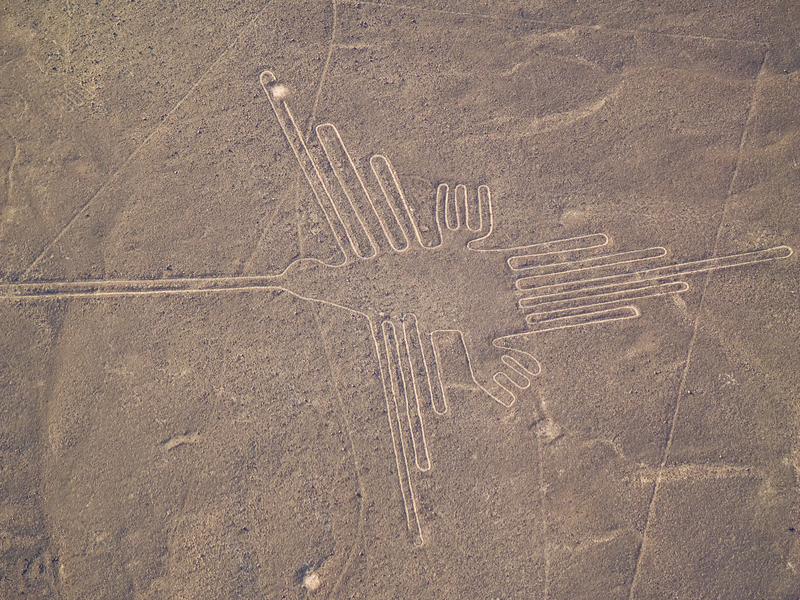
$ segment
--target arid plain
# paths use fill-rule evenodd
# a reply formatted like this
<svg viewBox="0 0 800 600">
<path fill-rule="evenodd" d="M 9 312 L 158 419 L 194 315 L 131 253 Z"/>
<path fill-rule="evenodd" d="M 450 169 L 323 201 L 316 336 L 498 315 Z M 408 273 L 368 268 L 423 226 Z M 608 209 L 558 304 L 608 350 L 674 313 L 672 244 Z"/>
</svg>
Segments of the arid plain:
<svg viewBox="0 0 800 600">
<path fill-rule="evenodd" d="M 466 1 L 76 2 L 3 2 L 0 20 L 0 596 L 7 598 L 717 599 L 800 599 L 800 191 L 800 4 L 793 2 Z"/>
</svg>

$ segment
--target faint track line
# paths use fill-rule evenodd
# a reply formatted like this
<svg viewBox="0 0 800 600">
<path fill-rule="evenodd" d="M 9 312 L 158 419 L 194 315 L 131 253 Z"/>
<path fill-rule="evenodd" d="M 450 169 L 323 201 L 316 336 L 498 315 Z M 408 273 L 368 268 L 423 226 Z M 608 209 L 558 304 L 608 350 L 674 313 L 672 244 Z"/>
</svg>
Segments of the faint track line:
<svg viewBox="0 0 800 600">
<path fill-rule="evenodd" d="M 233 48 L 244 33 L 253 26 L 266 10 L 269 5 L 268 3 L 256 16 L 243 26 L 238 34 L 233 40 L 208 68 L 204 71 L 193 85 L 166 115 L 151 133 L 147 135 L 122 164 L 115 170 L 104 184 L 90 197 L 88 201 L 72 214 L 68 221 L 60 231 L 45 247 L 36 257 L 20 276 L 20 280 L 26 280 L 37 265 L 52 249 L 69 229 L 81 213 L 87 210 L 100 194 L 107 189 L 125 167 L 129 165 L 132 161 L 154 136 L 158 133 L 169 118 L 173 114 L 181 107 L 185 100 L 191 96 L 212 70 L 216 67 L 229 51 Z"/>
<path fill-rule="evenodd" d="M 14 153 L 5 174 L 7 179 L 6 190 L 6 195 L 5 202 L 0 205 L 0 211 L 2 211 L 6 206 L 11 204 L 11 201 L 13 189 L 13 173 L 15 164 L 17 164 L 20 153 L 20 147 L 14 135 L 0 121 L 0 128 L 6 132 L 14 145 Z"/>
<path fill-rule="evenodd" d="M 331 0 L 333 11 L 333 15 L 331 33 L 331 40 L 329 46 L 325 64 L 318 84 L 314 102 L 312 108 L 309 119 L 310 126 L 313 125 L 316 115 L 322 92 L 335 48 L 335 44 L 337 32 L 338 10 L 337 0 Z M 311 127 L 309 127 L 308 134 L 309 136 Z"/>
<path fill-rule="evenodd" d="M 347 5 L 369 5 L 413 11 L 443 14 L 488 19 L 522 21 L 546 26 L 576 28 L 593 30 L 597 29 L 598 25 L 593 25 L 554 21 L 540 20 L 512 14 L 489 14 L 466 11 L 458 11 L 384 2 L 372 0 L 344 0 Z M 604 31 L 615 32 L 627 34 L 642 34 L 684 39 L 691 39 L 709 41 L 719 41 L 749 44 L 768 44 L 769 40 L 753 39 L 743 39 L 672 33 L 653 31 L 641 29 L 628 29 L 602 26 Z"/>
<path fill-rule="evenodd" d="M 333 14 L 331 36 L 326 61 L 318 84 L 314 102 L 312 108 L 308 121 L 308 127 L 305 136 L 306 140 L 310 137 L 324 84 L 335 47 L 335 43 L 337 31 L 338 11 L 337 0 L 332 0 Z M 286 197 L 284 197 L 275 208 L 264 229 L 262 235 L 250 255 L 241 265 L 237 270 L 236 274 L 240 275 L 249 271 L 254 259 L 256 255 L 262 248 L 267 234 L 272 227 L 279 211 L 282 209 L 286 201 Z M 298 235 L 299 233 L 299 221 L 298 223 Z"/>
<path fill-rule="evenodd" d="M 546 495 L 547 487 L 545 483 L 544 462 L 544 458 L 543 454 L 545 445 L 542 436 L 537 435 L 538 464 L 539 484 L 539 495 L 542 526 L 542 551 L 544 564 L 543 591 L 542 596 L 543 600 L 547 600 L 549 592 L 550 580 L 550 553 L 548 533 L 549 528 L 548 523 L 548 514 L 546 502 Z"/>
<path fill-rule="evenodd" d="M 337 594 L 351 567 L 358 555 L 359 542 L 363 542 L 364 530 L 364 524 L 366 520 L 365 501 L 367 494 L 361 475 L 361 467 L 355 445 L 353 441 L 352 430 L 344 409 L 345 403 L 342 397 L 338 377 L 334 368 L 330 347 L 318 313 L 314 311 L 314 318 L 318 333 L 320 337 L 320 343 L 324 351 L 332 381 L 336 391 L 336 410 L 340 415 L 342 427 L 346 433 L 353 459 L 359 491 L 361 495 L 359 506 L 359 520 L 357 528 L 356 542 L 348 555 L 341 572 L 330 592 L 329 597 L 333 597 Z"/>
<path fill-rule="evenodd" d="M 647 517 L 636 559 L 636 563 L 629 593 L 629 600 L 633 600 L 639 579 L 641 562 L 646 548 L 647 537 L 652 521 L 656 502 L 672 447 L 682 398 L 685 388 L 694 349 L 698 335 L 700 322 L 711 277 L 710 271 L 705 276 L 693 329 L 681 378 L 674 410 L 671 419 L 670 429 L 662 458 L 654 484 L 648 507 Z M 712 252 L 712 257 L 716 257 L 730 202 L 741 165 L 743 151 L 747 138 L 747 132 L 751 124 L 769 54 L 768 49 L 764 54 L 758 73 L 755 78 L 753 94 L 739 141 L 736 162 L 731 178 L 719 223 Z"/>
</svg>

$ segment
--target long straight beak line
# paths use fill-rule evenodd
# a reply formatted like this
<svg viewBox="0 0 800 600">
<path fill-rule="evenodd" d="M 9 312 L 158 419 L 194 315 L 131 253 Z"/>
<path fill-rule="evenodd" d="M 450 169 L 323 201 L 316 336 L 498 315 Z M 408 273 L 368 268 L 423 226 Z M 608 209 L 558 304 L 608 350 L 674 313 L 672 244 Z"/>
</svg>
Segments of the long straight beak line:
<svg viewBox="0 0 800 600">
<path fill-rule="evenodd" d="M 286 289 L 280 284 L 286 280 L 280 276 L 242 276 L 230 277 L 181 278 L 150 280 L 113 280 L 93 281 L 14 283 L 0 285 L 0 300 L 63 298 L 87 296 L 134 296 L 164 294 L 212 292 L 223 292 L 237 290 L 262 290 L 267 288 Z"/>
</svg>

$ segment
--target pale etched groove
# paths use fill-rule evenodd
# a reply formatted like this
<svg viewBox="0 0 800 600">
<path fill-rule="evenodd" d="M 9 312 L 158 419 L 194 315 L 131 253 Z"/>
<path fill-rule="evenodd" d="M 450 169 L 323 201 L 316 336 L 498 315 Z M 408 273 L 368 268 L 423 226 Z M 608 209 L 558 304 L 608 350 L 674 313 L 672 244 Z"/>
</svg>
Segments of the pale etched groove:
<svg viewBox="0 0 800 600">
<path fill-rule="evenodd" d="M 45 282 L 0 284 L 0 298 L 11 299 L 29 299 L 65 298 L 87 296 L 124 296 L 177 293 L 192 293 L 249 289 L 260 289 L 277 286 L 281 276 L 249 276 L 227 277 L 183 278 L 143 280 L 110 280 L 67 282 Z"/>
<path fill-rule="evenodd" d="M 517 279 L 516 284 L 517 289 L 521 291 L 536 290 L 536 295 L 553 294 L 580 288 L 588 284 L 601 284 L 624 283 L 632 281 L 651 279 L 663 279 L 675 276 L 706 272 L 764 262 L 769 262 L 790 257 L 794 251 L 789 246 L 777 246 L 772 248 L 762 250 L 740 253 L 722 257 L 693 261 L 612 275 L 581 280 L 537 286 L 533 278 L 522 277 Z"/>
<path fill-rule="evenodd" d="M 494 376 L 494 381 L 504 387 L 511 387 L 512 389 L 515 387 L 522 390 L 528 389 L 531 384 L 531 380 L 514 368 L 510 368 L 509 370 L 495 373 Z"/>
<path fill-rule="evenodd" d="M 477 211 L 476 219 L 474 211 L 468 211 L 466 226 L 471 231 L 480 232 L 484 231 L 484 225 L 486 225 L 487 231 L 491 231 L 489 223 L 484 223 L 485 218 L 485 214 L 491 202 L 490 197 L 490 188 L 486 185 L 479 185 L 477 192 L 477 206 L 475 207 Z M 474 220 L 478 222 L 473 223 Z"/>
<path fill-rule="evenodd" d="M 595 102 L 587 106 L 559 113 L 553 114 L 540 118 L 535 118 L 522 125 L 521 135 L 534 135 L 548 133 L 560 128 L 572 125 L 595 114 L 604 108 L 608 102 L 616 99 L 619 95 L 620 85 L 613 92 L 601 98 Z"/>
<path fill-rule="evenodd" d="M 736 466 L 720 464 L 681 464 L 662 468 L 652 467 L 643 469 L 637 472 L 637 479 L 641 485 L 653 484 L 659 477 L 662 482 L 697 482 L 724 479 L 753 479 L 760 480 L 765 478 L 764 473 L 758 468 L 751 466 Z"/>
<path fill-rule="evenodd" d="M 445 199 L 445 223 L 447 228 L 452 231 L 456 231 L 462 226 L 465 221 L 467 209 L 466 201 L 467 203 L 466 187 L 462 183 L 456 186 L 454 196 L 446 192 Z"/>
<path fill-rule="evenodd" d="M 194 444 L 199 442 L 200 438 L 200 434 L 197 432 L 188 433 L 187 433 L 171 437 L 163 442 L 161 444 L 165 451 L 169 451 L 184 444 Z"/>
<path fill-rule="evenodd" d="M 535 24 L 547 27 L 567 28 L 591 32 L 597 31 L 598 25 L 588 25 L 584 23 L 575 23 L 537 19 L 526 16 L 517 15 L 511 12 L 499 14 L 484 13 L 469 11 L 460 11 L 418 6 L 400 3 L 371 0 L 344 0 L 340 3 L 359 6 L 364 5 L 371 5 L 381 7 L 388 7 L 410 11 L 415 11 L 497 21 L 516 21 Z M 772 43 L 766 39 L 731 38 L 656 31 L 603 26 L 603 31 L 627 34 L 641 34 L 659 37 L 716 42 L 730 42 L 747 45 L 760 45 Z"/>
<path fill-rule="evenodd" d="M 684 282 L 671 282 L 662 284 L 650 285 L 628 290 L 603 293 L 551 301 L 522 304 L 526 300 L 539 300 L 535 299 L 522 299 L 519 303 L 522 310 L 533 310 L 529 315 L 531 319 L 542 320 L 556 316 L 565 316 L 569 314 L 592 309 L 598 306 L 604 306 L 616 303 L 661 296 L 676 293 L 683 293 L 689 290 L 689 285 Z"/>
<path fill-rule="evenodd" d="M 579 278 L 587 272 L 594 272 L 620 266 L 624 268 L 638 263 L 651 261 L 665 256 L 668 252 L 663 246 L 644 249 L 610 254 L 561 263 L 552 263 L 539 265 L 529 264 L 523 267 L 517 267 L 517 269 L 526 271 L 525 279 L 530 282 Z"/>
<path fill-rule="evenodd" d="M 460 184 L 456 186 L 452 195 L 449 186 L 444 183 L 437 187 L 437 213 L 443 227 L 453 232 L 461 230 L 479 233 L 484 231 L 484 227 L 490 231 L 490 219 L 487 223 L 487 208 L 490 203 L 490 192 L 488 186 L 484 185 L 479 186 L 476 195 L 471 196 L 466 185 Z M 440 219 L 443 211 L 444 218 Z"/>
<path fill-rule="evenodd" d="M 535 359 L 527 365 L 523 365 L 520 358 L 507 354 L 501 357 L 501 362 L 524 379 L 536 377 L 541 371 L 541 365 Z"/>
<path fill-rule="evenodd" d="M 578 315 L 559 317 L 549 319 L 539 320 L 532 318 L 530 314 L 526 319 L 531 332 L 539 333 L 564 329 L 594 324 L 604 323 L 640 317 L 640 310 L 634 306 L 624 306 L 620 307 L 583 313 Z"/>
<path fill-rule="evenodd" d="M 427 402 L 436 414 L 442 415 L 447 411 L 440 393 L 440 385 L 434 385 L 434 373 L 436 377 L 436 382 L 440 382 L 439 371 L 430 342 L 420 335 L 415 314 L 406 314 L 403 319 L 403 326 L 406 339 L 410 369 L 415 396 L 417 400 L 417 412 L 422 420 L 420 402 Z M 427 442 L 425 442 L 426 447 L 425 452 L 427 457 Z"/>
<path fill-rule="evenodd" d="M 375 154 L 370 159 L 370 165 L 385 200 L 385 205 L 389 207 L 390 213 L 394 221 L 401 230 L 403 240 L 397 239 L 401 243 L 405 241 L 402 247 L 393 245 L 397 251 L 401 251 L 407 248 L 411 232 L 420 245 L 424 245 L 420 233 L 412 216 L 412 211 L 402 190 L 397 173 L 388 158 L 380 154 Z M 392 220 L 386 219 L 387 226 Z"/>
<path fill-rule="evenodd" d="M 327 183 L 326 188 L 330 195 L 331 200 L 343 222 L 345 228 L 352 240 L 354 249 L 360 258 L 370 258 L 376 254 L 377 248 L 365 221 L 370 215 L 370 202 L 368 198 L 364 201 L 361 196 L 365 193 L 363 183 L 358 175 L 352 160 L 340 137 L 337 129 L 332 124 L 326 123 L 316 127 L 315 131 L 318 140 L 323 149 L 326 160 L 319 163 L 320 169 Z"/>
<path fill-rule="evenodd" d="M 309 150 L 287 103 L 288 89 L 277 81 L 273 73 L 265 70 L 260 77 L 262 87 L 267 95 L 277 120 L 319 205 L 323 211 L 325 219 L 335 236 L 339 247 L 346 257 L 349 253 L 346 248 L 348 246 L 358 254 L 358 249 L 335 206 L 326 182 L 315 159 Z"/>
<path fill-rule="evenodd" d="M 337 127 L 329 122 L 316 127 L 315 131 L 342 192 L 346 198 L 359 223 L 360 227 L 373 245 L 373 251 L 378 249 L 374 246 L 378 241 L 371 232 L 385 232 L 386 228 L 376 210 L 374 202 L 357 168 L 354 160 L 347 149 Z M 361 255 L 364 259 L 373 255 Z"/>
<path fill-rule="evenodd" d="M 506 400 L 496 395 L 498 390 L 492 391 L 483 388 L 485 392 L 493 396 L 495 400 L 506 406 L 510 406 L 515 402 L 516 396 L 520 391 L 529 389 L 533 380 L 541 371 L 541 364 L 528 353 L 519 350 L 508 349 L 512 353 L 504 354 L 500 357 L 500 361 L 508 370 L 499 370 L 493 374 L 492 381 L 507 394 L 510 400 Z M 470 368 L 473 373 L 473 379 L 477 382 L 471 362 L 468 357 Z"/>
<path fill-rule="evenodd" d="M 565 258 L 575 255 L 581 256 L 584 251 L 605 247 L 611 242 L 606 234 L 592 234 L 538 243 L 523 247 L 512 247 L 504 250 L 512 250 L 525 251 L 525 254 L 516 254 L 509 257 L 507 261 L 509 267 L 514 271 L 523 271 L 542 264 L 549 264 L 543 261 L 561 262 Z"/>
<path fill-rule="evenodd" d="M 412 314 L 405 314 L 402 321 L 402 336 L 396 335 L 398 346 L 402 392 L 408 426 L 414 454 L 414 461 L 418 470 L 424 472 L 430 470 L 431 466 L 427 445 L 419 398 L 414 380 L 414 362 L 411 355 L 417 345 L 412 345 L 409 338 L 418 337 L 418 332 L 416 328 L 416 317 Z"/>
<path fill-rule="evenodd" d="M 586 297 L 592 297 L 604 294 L 632 292 L 639 290 L 671 283 L 670 278 L 647 279 L 602 285 L 579 287 L 561 292 L 522 297 L 517 304 L 523 310 L 533 309 L 537 306 L 564 300 L 579 300 Z"/>
<path fill-rule="evenodd" d="M 61 239 L 77 219 L 79 215 L 86 211 L 94 202 L 111 184 L 125 167 L 131 163 L 141 150 L 161 129 L 164 124 L 168 122 L 168 117 L 172 116 L 194 92 L 211 71 L 221 62 L 223 58 L 236 44 L 246 30 L 251 28 L 267 8 L 264 8 L 245 26 L 232 42 L 209 66 L 180 100 L 167 113 L 156 128 L 147 135 L 144 139 L 124 161 L 97 190 L 78 210 L 74 211 L 64 226 L 39 253 L 21 275 L 23 279 L 28 278 L 38 264 L 53 248 Z M 42 73 L 46 71 L 40 66 Z"/>
<path fill-rule="evenodd" d="M 592 257 L 603 257 L 602 252 L 610 242 L 607 236 L 594 234 L 589 236 L 581 236 L 581 238 L 569 238 L 573 239 L 594 238 L 601 240 L 597 243 L 585 242 L 585 247 L 574 248 L 523 256 L 513 256 L 508 259 L 509 268 L 515 271 L 524 271 L 530 268 L 549 267 L 562 267 Z M 567 248 L 567 241 L 560 240 L 558 244 Z M 546 242 L 547 245 L 555 242 Z"/>
<path fill-rule="evenodd" d="M 409 450 L 406 438 L 411 436 L 410 432 L 405 433 L 401 411 L 405 409 L 407 424 L 408 418 L 407 404 L 401 408 L 400 398 L 405 396 L 400 352 L 394 324 L 389 321 L 385 321 L 381 324 L 386 360 L 385 366 L 388 376 L 385 381 L 387 406 L 389 410 L 390 427 L 393 432 L 393 442 L 400 481 L 401 491 L 405 512 L 407 528 L 420 546 L 424 541 L 420 524 L 416 498 L 409 461 Z M 395 427 L 397 431 L 396 439 L 394 433 Z"/>
<path fill-rule="evenodd" d="M 4 129 L 8 137 L 14 145 L 14 154 L 6 171 L 5 179 L 7 180 L 5 198 L 5 202 L 0 205 L 0 227 L 2 227 L 9 218 L 10 214 L 8 209 L 13 206 L 13 200 L 15 183 L 14 176 L 15 167 L 19 162 L 21 151 L 20 143 L 16 137 L 12 135 L 10 131 L 0 123 L 0 127 Z"/>
<path fill-rule="evenodd" d="M 692 336 L 689 343 L 675 403 L 669 423 L 669 430 L 661 460 L 650 498 L 641 541 L 636 553 L 636 560 L 628 596 L 629 600 L 633 600 L 640 577 L 642 560 L 648 544 L 648 536 L 655 512 L 655 508 L 662 482 L 662 474 L 666 467 L 671 451 L 677 426 L 677 420 L 680 412 L 682 399 L 698 335 L 702 310 L 699 310 L 694 320 Z M 725 223 L 725 219 L 741 164 L 748 130 L 753 117 L 762 79 L 769 54 L 767 49 L 763 56 L 755 82 L 753 93 L 747 113 L 747 118 L 741 133 L 734 169 L 717 229 L 712 254 L 715 258 Z M 700 294 L 700 309 L 703 308 L 710 280 L 710 274 L 706 274 Z M 783 259 L 791 255 L 793 249 L 783 246 L 772 250 L 782 249 Z"/>
<path fill-rule="evenodd" d="M 313 122 L 316 116 L 326 79 L 330 69 L 331 62 L 336 44 L 336 39 L 339 27 L 339 9 L 338 11 L 339 0 L 331 0 L 333 12 L 331 22 L 331 35 L 325 62 L 318 84 L 310 116 L 310 121 Z"/>
<path fill-rule="evenodd" d="M 447 413 L 449 409 L 446 395 L 443 383 L 444 379 L 443 372 L 441 368 L 442 363 L 436 339 L 437 335 L 442 333 L 442 330 L 432 330 L 429 335 L 430 353 L 432 368 L 432 372 L 436 377 L 435 381 L 428 381 L 431 388 L 431 406 L 435 414 L 442 416 Z"/>
<path fill-rule="evenodd" d="M 403 316 L 402 322 L 404 338 L 405 357 L 407 366 L 406 391 L 406 396 L 410 412 L 409 424 L 412 430 L 415 452 L 416 467 L 421 471 L 429 471 L 431 465 L 422 412 L 421 403 L 427 400 L 433 404 L 433 395 L 430 388 L 430 376 L 417 324 L 416 315 L 410 313 Z M 413 405 L 409 399 L 409 390 L 413 397 Z M 423 393 L 427 391 L 427 398 Z"/>
</svg>

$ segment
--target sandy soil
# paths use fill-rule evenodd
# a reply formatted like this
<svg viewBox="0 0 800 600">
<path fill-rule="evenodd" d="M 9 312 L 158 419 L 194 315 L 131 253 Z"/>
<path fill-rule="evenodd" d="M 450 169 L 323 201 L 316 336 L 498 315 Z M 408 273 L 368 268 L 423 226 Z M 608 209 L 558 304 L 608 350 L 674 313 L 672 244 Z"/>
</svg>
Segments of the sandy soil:
<svg viewBox="0 0 800 600">
<path fill-rule="evenodd" d="M 78 2 L 4 2 L 0 11 L 0 598 L 353 598 L 600 599 L 800 598 L 800 388 L 795 377 L 800 360 L 800 4 L 793 2 L 454 1 Z"/>
</svg>

